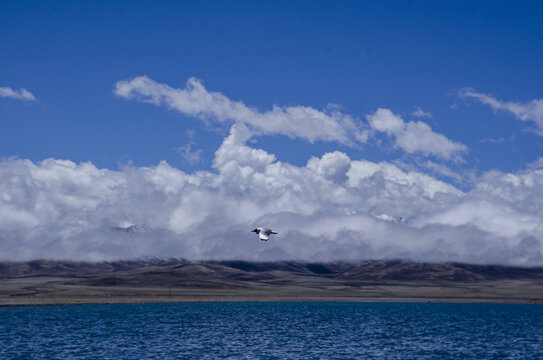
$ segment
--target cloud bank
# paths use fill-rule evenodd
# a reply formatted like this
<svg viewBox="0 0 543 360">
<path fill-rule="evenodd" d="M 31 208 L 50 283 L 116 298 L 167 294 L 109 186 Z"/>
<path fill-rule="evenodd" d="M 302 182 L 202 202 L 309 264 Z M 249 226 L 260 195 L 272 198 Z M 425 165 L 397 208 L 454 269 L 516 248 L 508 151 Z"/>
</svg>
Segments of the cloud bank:
<svg viewBox="0 0 543 360">
<path fill-rule="evenodd" d="M 543 136 L 543 99 L 534 99 L 528 102 L 501 101 L 490 95 L 481 93 L 473 89 L 467 88 L 460 91 L 459 95 L 464 98 L 473 98 L 484 104 L 489 105 L 492 109 L 505 111 L 511 113 L 518 119 L 522 121 L 529 121 L 534 122 L 537 127 L 538 134 Z"/>
<path fill-rule="evenodd" d="M 524 265 L 543 265 L 543 226 L 543 169 L 536 167 L 514 174 L 491 172 L 481 177 L 471 191 L 464 193 L 451 185 L 416 171 L 405 171 L 390 163 L 355 160 L 338 151 L 310 158 L 304 167 L 277 161 L 273 154 L 247 145 L 252 133 L 247 124 L 235 123 L 214 156 L 213 171 L 182 172 L 163 162 L 153 167 L 126 167 L 119 171 L 100 169 L 90 163 L 76 164 L 68 160 L 49 159 L 36 163 L 22 159 L 7 159 L 0 161 L 0 260 L 25 260 L 39 258 L 87 260 L 108 260 L 154 256 L 196 259 L 295 260 L 315 261 L 401 258 L 425 261 L 454 261 Z M 264 244 L 249 231 L 258 225 L 268 226 L 280 232 L 276 238 Z"/>
<path fill-rule="evenodd" d="M 0 97 L 26 101 L 33 101 L 35 100 L 35 96 L 27 90 L 23 88 L 18 90 L 15 90 L 9 87 L 0 87 Z"/>
</svg>

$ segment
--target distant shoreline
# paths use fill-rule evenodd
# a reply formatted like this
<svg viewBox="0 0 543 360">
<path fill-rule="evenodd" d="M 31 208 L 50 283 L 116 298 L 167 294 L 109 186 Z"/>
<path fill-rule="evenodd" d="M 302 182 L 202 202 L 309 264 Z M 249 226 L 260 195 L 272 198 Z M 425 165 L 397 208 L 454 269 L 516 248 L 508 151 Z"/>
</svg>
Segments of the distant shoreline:
<svg viewBox="0 0 543 360">
<path fill-rule="evenodd" d="M 440 286 L 435 290 L 450 294 L 446 296 L 393 296 L 394 286 L 380 284 L 381 291 L 390 293 L 390 296 L 373 296 L 353 295 L 350 291 L 330 293 L 326 290 L 314 290 L 305 295 L 289 295 L 292 289 L 275 288 L 264 292 L 251 290 L 211 289 L 175 289 L 175 295 L 169 295 L 169 289 L 126 288 L 118 287 L 91 289 L 87 287 L 76 287 L 71 290 L 70 296 L 56 296 L 45 293 L 41 295 L 0 295 L 0 306 L 70 305 L 89 304 L 122 304 L 145 303 L 205 303 L 256 302 L 337 302 L 366 303 L 370 302 L 381 303 L 485 303 L 508 304 L 543 304 L 543 297 L 524 297 L 520 294 L 514 297 L 499 297 L 481 293 L 477 296 L 454 296 L 455 287 Z M 301 289 L 300 293 L 309 292 L 305 289 Z M 490 286 L 500 286 L 497 283 Z"/>
<path fill-rule="evenodd" d="M 88 300 L 82 299 L 59 300 L 57 301 L 51 299 L 45 300 L 33 299 L 32 301 L 0 302 L 0 307 L 21 306 L 45 306 L 78 305 L 131 304 L 184 303 L 293 303 L 316 302 L 339 303 L 441 303 L 474 304 L 518 304 L 543 305 L 543 298 L 535 299 L 503 298 L 499 299 L 483 298 L 420 298 L 398 297 L 365 297 L 349 298 L 343 297 L 303 298 L 280 298 L 274 297 L 252 298 L 245 298 L 241 296 L 238 300 L 230 297 L 222 299 L 212 298 L 197 298 L 151 299 L 111 299 L 109 298 Z"/>
</svg>

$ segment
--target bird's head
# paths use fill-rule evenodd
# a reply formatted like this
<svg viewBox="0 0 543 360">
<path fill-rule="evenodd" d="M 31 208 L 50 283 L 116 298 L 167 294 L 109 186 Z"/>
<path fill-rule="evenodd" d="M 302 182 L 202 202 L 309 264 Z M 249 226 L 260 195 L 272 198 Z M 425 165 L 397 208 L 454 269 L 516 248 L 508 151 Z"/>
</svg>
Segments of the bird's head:
<svg viewBox="0 0 543 360">
<path fill-rule="evenodd" d="M 259 232 L 259 230 L 260 229 L 256 228 L 250 232 L 254 232 L 258 234 Z"/>
</svg>

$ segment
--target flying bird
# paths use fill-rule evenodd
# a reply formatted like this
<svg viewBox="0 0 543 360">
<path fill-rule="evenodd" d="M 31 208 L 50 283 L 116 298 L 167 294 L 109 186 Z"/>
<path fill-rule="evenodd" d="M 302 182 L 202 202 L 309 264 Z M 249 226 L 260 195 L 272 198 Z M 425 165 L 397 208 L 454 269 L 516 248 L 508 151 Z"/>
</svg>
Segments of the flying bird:
<svg viewBox="0 0 543 360">
<path fill-rule="evenodd" d="M 252 232 L 254 232 L 259 235 L 261 241 L 265 241 L 269 240 L 269 236 L 272 234 L 277 234 L 277 233 L 268 228 L 258 227 L 251 231 Z"/>
</svg>

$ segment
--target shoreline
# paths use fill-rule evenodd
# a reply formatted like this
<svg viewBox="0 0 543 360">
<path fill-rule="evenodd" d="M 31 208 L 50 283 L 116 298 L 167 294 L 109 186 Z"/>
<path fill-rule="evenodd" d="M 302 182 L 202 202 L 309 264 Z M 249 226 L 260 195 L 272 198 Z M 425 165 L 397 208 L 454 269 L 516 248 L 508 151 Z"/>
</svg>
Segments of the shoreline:
<svg viewBox="0 0 543 360">
<path fill-rule="evenodd" d="M 99 301 L 89 302 L 85 301 L 77 302 L 40 302 L 18 303 L 11 304 L 7 303 L 0 304 L 0 308 L 13 307 L 44 306 L 105 305 L 151 304 L 179 304 L 216 303 L 308 303 L 312 302 L 331 303 L 408 303 L 431 304 L 498 304 L 521 305 L 543 305 L 543 299 L 532 300 L 504 299 L 497 300 L 495 299 L 430 299 L 408 298 L 368 298 L 346 299 L 331 299 L 326 299 L 225 299 L 192 299 L 156 300 L 137 300 L 115 301 Z"/>
<path fill-rule="evenodd" d="M 36 297 L 30 296 L 24 299 L 20 297 L 0 297 L 0 307 L 15 306 L 39 306 L 62 305 L 90 305 L 113 304 L 175 303 L 240 303 L 253 302 L 257 303 L 274 302 L 331 302 L 366 303 L 459 303 L 472 304 L 476 303 L 485 304 L 520 304 L 543 305 L 543 297 L 534 298 L 520 297 L 469 296 L 463 297 L 447 296 L 441 297 L 419 296 L 365 296 L 331 295 L 291 296 L 279 295 L 221 294 L 217 293 L 212 295 L 167 296 L 166 294 L 150 296 L 87 296 L 83 295 L 66 297 Z"/>
</svg>

